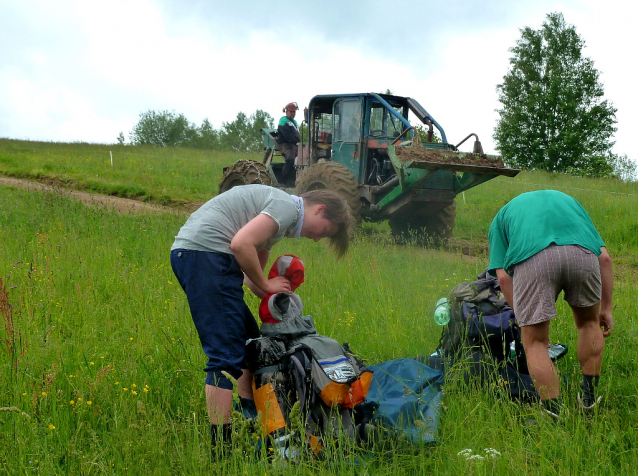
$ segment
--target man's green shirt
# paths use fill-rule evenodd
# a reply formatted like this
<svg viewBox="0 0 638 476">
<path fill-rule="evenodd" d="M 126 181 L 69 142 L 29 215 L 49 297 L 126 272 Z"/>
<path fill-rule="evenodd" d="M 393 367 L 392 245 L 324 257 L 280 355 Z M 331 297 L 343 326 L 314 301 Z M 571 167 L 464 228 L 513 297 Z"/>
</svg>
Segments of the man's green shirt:
<svg viewBox="0 0 638 476">
<path fill-rule="evenodd" d="M 278 125 L 280 126 L 284 126 L 289 122 L 293 123 L 296 129 L 297 127 L 298 129 L 298 124 L 296 120 L 295 119 L 291 119 L 286 116 L 282 116 L 280 120 Z"/>
<path fill-rule="evenodd" d="M 605 245 L 588 214 L 576 199 L 561 192 L 550 190 L 541 190 L 522 194 L 514 198 L 499 211 L 492 222 L 489 232 L 490 257 L 489 270 L 493 275 L 495 269 L 502 268 L 510 275 L 512 266 L 523 261 L 553 244 L 560 245 L 578 245 L 591 251 L 598 256 Z"/>
</svg>

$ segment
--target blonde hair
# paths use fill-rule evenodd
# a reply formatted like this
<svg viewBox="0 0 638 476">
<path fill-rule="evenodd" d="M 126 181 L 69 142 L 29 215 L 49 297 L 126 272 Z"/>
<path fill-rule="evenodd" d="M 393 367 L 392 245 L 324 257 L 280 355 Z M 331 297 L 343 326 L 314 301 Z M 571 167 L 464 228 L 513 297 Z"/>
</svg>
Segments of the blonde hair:
<svg viewBox="0 0 638 476">
<path fill-rule="evenodd" d="M 322 189 L 309 191 L 301 195 L 305 204 L 310 205 L 318 204 L 326 206 L 323 212 L 325 218 L 337 226 L 337 232 L 328 238 L 330 244 L 339 259 L 345 255 L 349 246 L 352 222 L 352 218 L 350 208 L 346 200 L 336 193 L 330 190 Z"/>
</svg>

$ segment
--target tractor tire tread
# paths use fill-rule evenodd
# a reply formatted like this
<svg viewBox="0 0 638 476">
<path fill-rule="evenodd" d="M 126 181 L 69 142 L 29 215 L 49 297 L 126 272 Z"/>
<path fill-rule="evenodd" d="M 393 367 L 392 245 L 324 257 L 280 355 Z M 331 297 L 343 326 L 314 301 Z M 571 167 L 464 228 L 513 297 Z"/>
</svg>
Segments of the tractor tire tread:
<svg viewBox="0 0 638 476">
<path fill-rule="evenodd" d="M 415 241 L 419 244 L 426 245 L 432 242 L 435 244 L 444 244 L 451 238 L 455 226 L 456 208 L 455 202 L 453 201 L 445 207 L 432 215 L 421 217 L 394 216 L 389 219 L 389 223 L 392 234 L 398 241 Z"/>
<path fill-rule="evenodd" d="M 236 186 L 253 184 L 272 185 L 272 179 L 266 167 L 262 163 L 251 160 L 241 159 L 225 169 L 221 180 L 219 184 L 219 194 L 229 190 Z"/>
<path fill-rule="evenodd" d="M 344 166 L 338 163 L 332 162 L 321 162 L 311 166 L 304 174 L 297 185 L 295 193 L 299 195 L 311 190 L 320 189 L 327 189 L 335 192 L 345 199 L 350 208 L 354 224 L 357 225 L 361 222 L 361 211 L 362 207 L 359 188 L 355 176 Z"/>
</svg>

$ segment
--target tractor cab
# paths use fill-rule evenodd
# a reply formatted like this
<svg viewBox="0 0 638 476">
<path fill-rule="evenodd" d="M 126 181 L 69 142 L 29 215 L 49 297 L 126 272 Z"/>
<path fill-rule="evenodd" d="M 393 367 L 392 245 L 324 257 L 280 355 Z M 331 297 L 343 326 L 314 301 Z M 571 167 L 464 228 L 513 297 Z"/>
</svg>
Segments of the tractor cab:
<svg viewBox="0 0 638 476">
<path fill-rule="evenodd" d="M 433 126 L 437 128 L 441 137 L 445 138 L 445 132 L 414 99 L 384 94 L 367 93 L 347 95 L 329 95 L 317 96 L 312 99 L 307 110 L 305 121 L 308 126 L 308 146 L 307 167 L 324 159 L 340 163 L 350 170 L 357 179 L 359 185 L 379 186 L 384 184 L 396 174 L 388 155 L 388 146 L 397 143 L 405 143 L 412 140 L 416 132 L 410 123 L 410 113 L 428 129 L 425 147 L 443 148 L 450 150 L 457 150 L 453 145 L 434 142 Z"/>
</svg>

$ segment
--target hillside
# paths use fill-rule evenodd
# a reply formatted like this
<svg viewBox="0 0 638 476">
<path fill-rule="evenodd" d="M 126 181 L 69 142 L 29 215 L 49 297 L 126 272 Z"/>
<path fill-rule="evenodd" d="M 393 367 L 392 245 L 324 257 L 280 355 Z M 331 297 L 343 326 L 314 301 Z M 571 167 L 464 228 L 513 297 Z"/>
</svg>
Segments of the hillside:
<svg viewBox="0 0 638 476">
<path fill-rule="evenodd" d="M 307 278 L 299 292 L 319 331 L 349 345 L 369 363 L 432 353 L 442 330 L 431 319 L 435 302 L 459 282 L 474 280 L 487 264 L 486 234 L 493 215 L 511 198 L 529 190 L 556 189 L 573 195 L 587 208 L 614 259 L 616 331 L 606 340 L 601 383 L 603 408 L 591 421 L 574 412 L 558 424 L 543 420 L 534 406 L 511 403 L 500 387 L 482 388 L 452 379 L 446 384 L 438 445 L 421 448 L 393 438 L 382 450 L 332 448 L 326 461 L 308 459 L 292 467 L 272 465 L 255 456 L 234 455 L 214 469 L 209 460 L 210 439 L 203 394 L 205 360 L 184 297 L 167 261 L 173 237 L 186 219 L 186 213 L 137 213 L 85 205 L 69 191 L 126 197 L 175 210 L 187 203 L 201 203 L 215 194 L 222 167 L 242 156 L 174 149 L 152 149 L 82 144 L 36 143 L 0 139 L 0 175 L 57 185 L 53 191 L 26 190 L 0 185 L 0 356 L 0 465 L 7 473 L 98 474 L 152 473 L 157 474 L 354 474 L 392 475 L 397 474 L 632 474 L 638 464 L 637 369 L 638 328 L 634 318 L 638 310 L 638 185 L 606 180 L 592 180 L 540 173 L 522 173 L 514 179 L 498 178 L 458 196 L 455 239 L 478 245 L 468 254 L 393 244 L 386 224 L 364 224 L 345 260 L 335 261 L 324 243 L 286 239 L 275 247 L 272 257 L 288 252 L 303 258 Z M 568 344 L 569 354 L 558 364 L 567 406 L 575 408 L 579 377 L 576 353 L 576 333 L 569 307 L 559 297 L 551 340 Z M 457 455 L 466 447 L 481 455 L 486 447 L 496 449 L 501 456 L 481 462 Z M 246 299 L 255 314 L 259 300 L 247 293 Z M 539 419 L 537 427 L 524 424 L 530 418 Z"/>
</svg>

